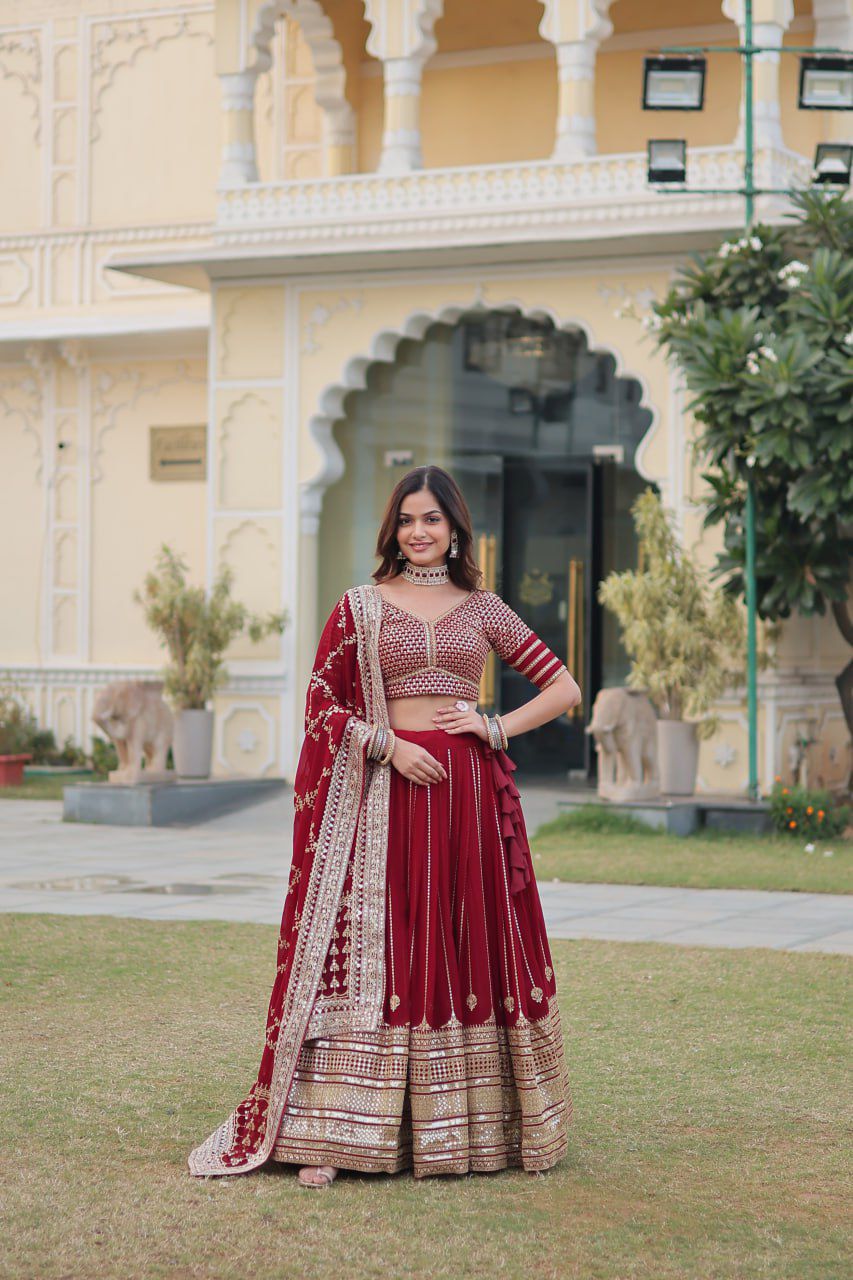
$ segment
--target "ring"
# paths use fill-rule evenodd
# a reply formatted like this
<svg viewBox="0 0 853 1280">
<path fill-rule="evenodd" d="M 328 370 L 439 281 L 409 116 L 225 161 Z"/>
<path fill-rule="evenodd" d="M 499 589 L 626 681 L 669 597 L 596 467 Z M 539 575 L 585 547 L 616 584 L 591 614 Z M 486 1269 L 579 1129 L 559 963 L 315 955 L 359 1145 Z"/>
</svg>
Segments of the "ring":
<svg viewBox="0 0 853 1280">
<path fill-rule="evenodd" d="M 454 705 L 457 710 L 464 712 L 469 710 L 469 705 L 467 701 L 461 700 L 457 700 Z"/>
</svg>

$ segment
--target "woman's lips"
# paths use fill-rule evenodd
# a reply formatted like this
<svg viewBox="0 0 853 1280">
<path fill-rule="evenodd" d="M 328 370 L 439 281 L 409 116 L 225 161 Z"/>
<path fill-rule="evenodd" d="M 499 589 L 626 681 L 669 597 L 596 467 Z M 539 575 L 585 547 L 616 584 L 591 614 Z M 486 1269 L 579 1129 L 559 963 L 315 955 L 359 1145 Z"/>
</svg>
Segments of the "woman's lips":
<svg viewBox="0 0 853 1280">
<path fill-rule="evenodd" d="M 431 544 L 411 544 L 413 550 L 424 550 L 429 548 Z"/>
</svg>

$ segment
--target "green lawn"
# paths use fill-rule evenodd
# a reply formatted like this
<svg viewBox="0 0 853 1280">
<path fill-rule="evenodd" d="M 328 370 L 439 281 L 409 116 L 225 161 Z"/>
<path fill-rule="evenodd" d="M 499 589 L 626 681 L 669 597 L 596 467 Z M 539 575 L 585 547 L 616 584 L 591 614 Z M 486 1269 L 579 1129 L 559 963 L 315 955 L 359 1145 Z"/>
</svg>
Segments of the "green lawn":
<svg viewBox="0 0 853 1280">
<path fill-rule="evenodd" d="M 275 929 L 248 925 L 147 922 L 108 918 L 8 915 L 0 917 L 3 1179 L 8 1228 L 0 1237 L 0 1275 L 18 1280 L 129 1278 L 289 1280 L 296 1277 L 524 1278 L 607 1280 L 825 1280 L 845 1274 L 848 1237 L 841 1211 L 850 1190 L 843 1131 L 851 1109 L 844 1048 L 850 961 L 839 956 L 585 941 L 553 943 L 576 1113 L 569 1155 L 549 1173 L 534 1178 L 516 1171 L 456 1179 L 342 1175 L 327 1193 L 299 1189 L 292 1168 L 272 1165 L 249 1175 L 202 1181 L 186 1174 L 186 1153 L 229 1113 L 254 1078 L 275 958 Z"/>
<path fill-rule="evenodd" d="M 0 787 L 0 799 L 63 800 L 63 787 L 71 781 L 68 776 L 56 775 L 42 775 L 44 776 L 25 777 L 21 785 Z M 89 777 L 81 776 L 77 780 L 89 780 Z"/>
<path fill-rule="evenodd" d="M 711 888 L 739 888 L 841 893 L 853 893 L 853 841 L 838 838 L 816 843 L 813 851 L 807 853 L 804 840 L 783 836 L 752 836 L 707 831 L 686 838 L 658 833 L 634 820 L 590 806 L 543 825 L 530 837 L 536 875 L 541 882 L 555 880 Z"/>
</svg>

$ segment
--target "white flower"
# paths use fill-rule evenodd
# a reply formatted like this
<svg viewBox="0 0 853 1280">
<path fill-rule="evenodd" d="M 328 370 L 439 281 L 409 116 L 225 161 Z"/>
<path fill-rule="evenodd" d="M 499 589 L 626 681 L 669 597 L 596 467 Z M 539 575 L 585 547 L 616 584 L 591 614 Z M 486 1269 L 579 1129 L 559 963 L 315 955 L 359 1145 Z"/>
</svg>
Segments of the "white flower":
<svg viewBox="0 0 853 1280">
<path fill-rule="evenodd" d="M 754 251 L 759 251 L 763 248 L 763 244 L 759 236 L 753 235 L 749 241 L 749 247 Z"/>
<path fill-rule="evenodd" d="M 807 265 L 797 260 L 793 260 L 778 271 L 778 278 L 782 284 L 790 288 L 798 285 L 809 269 Z"/>
<path fill-rule="evenodd" d="M 758 354 L 771 363 L 778 363 L 778 358 L 775 352 L 770 348 L 766 346 L 761 346 L 758 351 Z"/>
<path fill-rule="evenodd" d="M 846 334 L 843 340 L 843 345 L 849 348 L 853 348 L 853 330 L 852 330 Z"/>
<path fill-rule="evenodd" d="M 805 846 L 805 852 L 810 853 L 814 852 L 816 846 L 812 843 L 807 843 Z"/>
<path fill-rule="evenodd" d="M 747 357 L 746 362 L 746 369 L 749 374 L 753 376 L 759 374 L 759 364 L 757 358 L 754 354 L 750 353 Z"/>
<path fill-rule="evenodd" d="M 826 857 L 830 857 L 834 856 L 834 851 L 829 850 L 825 850 L 823 856 Z"/>
</svg>

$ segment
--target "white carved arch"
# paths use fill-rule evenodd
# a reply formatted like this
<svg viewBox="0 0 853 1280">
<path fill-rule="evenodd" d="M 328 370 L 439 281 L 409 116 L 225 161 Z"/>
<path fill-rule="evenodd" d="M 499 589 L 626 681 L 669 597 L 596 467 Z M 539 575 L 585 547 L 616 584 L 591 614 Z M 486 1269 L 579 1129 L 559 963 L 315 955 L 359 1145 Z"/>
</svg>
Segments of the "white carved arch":
<svg viewBox="0 0 853 1280">
<path fill-rule="evenodd" d="M 530 307 L 515 299 L 487 304 L 476 297 L 467 303 L 453 303 L 428 311 L 416 310 L 397 328 L 380 330 L 373 338 L 367 351 L 350 359 L 344 368 L 340 380 L 328 385 L 320 395 L 318 409 L 309 421 L 309 431 L 321 451 L 322 463 L 317 472 L 301 485 L 300 506 L 306 529 L 311 529 L 319 517 L 325 490 L 344 475 L 345 460 L 334 438 L 334 426 L 344 415 L 345 397 L 353 391 L 366 389 L 368 370 L 376 363 L 393 364 L 398 347 L 406 339 L 423 340 L 428 329 L 436 323 L 455 324 L 467 313 L 513 312 L 535 321 L 550 322 L 557 329 L 582 332 L 589 351 L 612 355 L 616 363 L 615 377 L 636 381 L 642 390 L 640 405 L 652 415 L 649 427 L 636 449 L 635 465 L 642 478 L 658 485 L 665 485 L 668 477 L 650 474 L 643 466 L 649 444 L 660 424 L 660 413 L 650 399 L 648 385 L 643 377 L 628 370 L 621 352 L 610 343 L 602 344 L 597 342 L 588 324 L 577 319 L 561 317 L 550 307 Z"/>
<path fill-rule="evenodd" d="M 367 52 L 382 61 L 394 58 L 411 58 L 423 64 L 436 52 L 437 44 L 434 34 L 435 22 L 442 16 L 444 0 L 417 0 L 406 8 L 403 29 L 399 32 L 397 45 L 391 42 L 387 11 L 387 4 L 374 0 L 365 0 L 365 19 L 371 28 L 367 41 Z"/>
<path fill-rule="evenodd" d="M 258 9 L 250 36 L 253 60 L 247 69 L 253 74 L 253 85 L 259 75 L 269 70 L 272 62 L 272 46 L 276 25 L 282 19 L 289 18 L 298 24 L 311 52 L 315 75 L 315 97 L 327 120 L 327 142 L 337 145 L 351 145 L 355 139 L 355 115 L 345 95 L 346 75 L 341 47 L 335 35 L 331 21 L 318 0 L 268 0 Z"/>
</svg>

